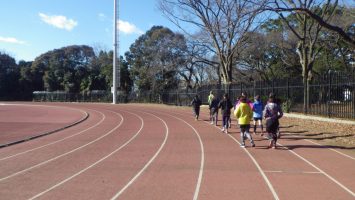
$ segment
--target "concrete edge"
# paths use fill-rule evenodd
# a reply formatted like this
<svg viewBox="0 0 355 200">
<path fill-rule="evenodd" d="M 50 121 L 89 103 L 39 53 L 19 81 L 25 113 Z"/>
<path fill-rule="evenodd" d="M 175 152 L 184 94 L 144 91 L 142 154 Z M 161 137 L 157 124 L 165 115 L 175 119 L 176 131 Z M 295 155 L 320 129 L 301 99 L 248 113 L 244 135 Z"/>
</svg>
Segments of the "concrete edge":
<svg viewBox="0 0 355 200">
<path fill-rule="evenodd" d="M 297 114 L 289 113 L 284 113 L 284 116 L 287 117 L 294 118 L 305 119 L 321 121 L 325 122 L 338 123 L 351 125 L 355 125 L 355 121 L 348 120 L 336 119 L 322 117 L 306 115 Z"/>
<path fill-rule="evenodd" d="M 10 146 L 21 143 L 38 138 L 55 133 L 66 129 L 76 125 L 88 119 L 89 115 L 90 114 L 85 111 L 85 117 L 73 123 L 63 127 L 53 130 L 47 132 L 41 133 L 38 135 L 33 136 L 19 140 L 13 142 L 2 144 L 0 144 L 0 148 L 2 148 Z"/>
</svg>

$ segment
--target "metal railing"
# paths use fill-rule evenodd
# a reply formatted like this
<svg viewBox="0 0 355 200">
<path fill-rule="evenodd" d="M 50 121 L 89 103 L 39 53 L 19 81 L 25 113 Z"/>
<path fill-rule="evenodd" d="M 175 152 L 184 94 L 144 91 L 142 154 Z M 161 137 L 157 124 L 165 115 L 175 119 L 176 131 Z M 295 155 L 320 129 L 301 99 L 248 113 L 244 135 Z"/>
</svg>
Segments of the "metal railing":
<svg viewBox="0 0 355 200">
<path fill-rule="evenodd" d="M 249 98 L 253 99 L 254 95 L 260 95 L 262 99 L 265 103 L 270 92 L 274 93 L 282 102 L 284 111 L 289 112 L 295 112 L 304 113 L 304 85 L 301 77 L 298 78 L 274 80 L 270 81 L 246 81 L 224 85 L 225 84 L 204 85 L 195 89 L 189 89 L 170 91 L 159 91 L 155 92 L 151 91 L 140 91 L 134 92 L 128 95 L 118 94 L 118 102 L 164 103 L 165 104 L 183 106 L 189 105 L 193 97 L 198 94 L 204 104 L 207 104 L 207 98 L 211 90 L 216 96 L 220 97 L 227 92 L 234 102 L 240 95 L 242 91 L 247 93 Z M 306 114 L 319 115 L 331 117 L 355 119 L 355 73 L 350 73 L 346 74 L 342 73 L 329 73 L 322 76 L 318 76 L 311 81 L 309 85 L 309 103 Z M 33 101 L 63 101 L 86 102 L 112 102 L 112 93 L 105 91 L 92 91 L 78 94 L 68 93 L 60 91 L 56 92 L 50 92 L 38 91 L 33 93 Z"/>
</svg>

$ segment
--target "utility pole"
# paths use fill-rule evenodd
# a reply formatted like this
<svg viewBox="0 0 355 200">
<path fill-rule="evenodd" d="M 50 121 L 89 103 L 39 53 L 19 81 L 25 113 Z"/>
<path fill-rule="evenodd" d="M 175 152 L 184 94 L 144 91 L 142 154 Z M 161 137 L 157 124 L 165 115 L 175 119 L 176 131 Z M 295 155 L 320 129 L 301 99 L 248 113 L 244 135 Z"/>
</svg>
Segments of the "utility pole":
<svg viewBox="0 0 355 200">
<path fill-rule="evenodd" d="M 118 35 L 117 30 L 118 26 L 117 22 L 119 7 L 117 0 L 114 0 L 114 20 L 113 43 L 113 84 L 112 88 L 113 98 L 113 104 L 116 104 L 117 102 L 117 87 L 120 87 L 120 75 L 119 58 L 117 61 L 118 49 L 118 40 L 117 42 Z M 117 65 L 118 62 L 118 67 Z"/>
</svg>

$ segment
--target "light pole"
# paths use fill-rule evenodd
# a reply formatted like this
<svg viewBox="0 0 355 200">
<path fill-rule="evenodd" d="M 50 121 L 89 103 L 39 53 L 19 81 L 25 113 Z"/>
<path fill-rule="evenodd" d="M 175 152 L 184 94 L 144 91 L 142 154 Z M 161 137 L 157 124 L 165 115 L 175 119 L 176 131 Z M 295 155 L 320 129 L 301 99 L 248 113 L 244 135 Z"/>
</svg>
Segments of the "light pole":
<svg viewBox="0 0 355 200">
<path fill-rule="evenodd" d="M 119 58 L 118 61 L 118 67 L 117 64 L 118 47 L 118 43 L 117 38 L 118 38 L 117 27 L 118 27 L 117 22 L 119 7 L 117 0 L 114 0 L 114 25 L 113 48 L 113 90 L 112 88 L 113 96 L 113 104 L 116 104 L 117 102 L 117 87 L 120 87 L 120 75 Z"/>
</svg>

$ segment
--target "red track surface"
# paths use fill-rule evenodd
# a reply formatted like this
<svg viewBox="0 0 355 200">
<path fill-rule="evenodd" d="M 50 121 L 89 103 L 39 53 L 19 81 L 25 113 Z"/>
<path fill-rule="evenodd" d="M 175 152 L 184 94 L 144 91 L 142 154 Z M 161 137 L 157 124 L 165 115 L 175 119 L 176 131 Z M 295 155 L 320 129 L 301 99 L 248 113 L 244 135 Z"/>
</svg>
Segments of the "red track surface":
<svg viewBox="0 0 355 200">
<path fill-rule="evenodd" d="M 64 107 L 48 106 L 41 106 L 25 104 L 0 104 L 0 147 L 4 146 L 25 140 L 41 136 L 58 130 L 67 127 L 71 126 L 82 121 L 86 119 L 87 115 L 84 111 L 76 109 L 72 109 Z"/>
<path fill-rule="evenodd" d="M 279 142 L 284 146 L 274 150 L 266 148 L 268 142 L 259 135 L 254 137 L 257 147 L 239 148 L 239 130 L 234 127 L 228 135 L 220 132 L 219 128 L 208 124 L 207 116 L 203 115 L 199 121 L 194 121 L 190 110 L 161 106 L 94 104 L 63 104 L 37 104 L 39 110 L 49 110 L 49 106 L 61 107 L 55 115 L 62 115 L 61 111 L 73 108 L 89 113 L 88 119 L 76 125 L 46 136 L 0 149 L 0 199 L 136 199 L 264 199 L 355 199 L 355 157 L 349 152 L 343 151 L 348 157 L 304 140 L 283 137 Z M 20 114 L 24 106 L 14 106 L 19 116 L 12 115 L 12 120 L 17 119 L 24 121 L 28 118 Z M 46 117 L 46 122 L 55 128 L 57 118 Z M 75 111 L 60 119 L 74 119 Z M 15 126 L 5 125 L 2 130 L 10 129 L 17 130 Z M 0 123 L 7 119 L 0 111 Z M 82 112 L 76 112 L 77 116 L 82 117 Z"/>
</svg>

